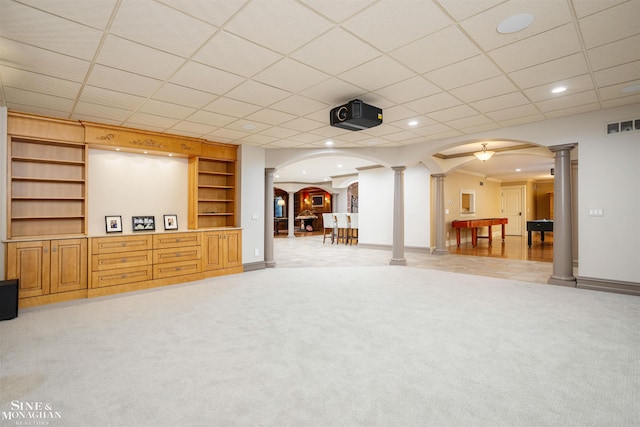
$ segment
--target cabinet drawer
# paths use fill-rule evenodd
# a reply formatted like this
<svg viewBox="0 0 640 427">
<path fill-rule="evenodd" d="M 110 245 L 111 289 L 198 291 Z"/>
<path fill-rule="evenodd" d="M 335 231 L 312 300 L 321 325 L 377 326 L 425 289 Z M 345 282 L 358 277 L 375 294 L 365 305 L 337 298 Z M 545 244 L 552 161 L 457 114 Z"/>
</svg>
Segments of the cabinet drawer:
<svg viewBox="0 0 640 427">
<path fill-rule="evenodd" d="M 202 250 L 201 246 L 191 246 L 193 247 L 157 249 L 153 251 L 153 263 L 158 264 L 171 262 L 186 261 L 197 260 L 201 259 L 201 254 Z"/>
<path fill-rule="evenodd" d="M 175 233 L 177 234 L 170 233 L 172 234 L 160 235 L 153 235 L 153 248 L 156 249 L 180 247 L 191 246 L 201 246 L 201 233 Z"/>
<path fill-rule="evenodd" d="M 143 236 L 106 237 L 96 238 L 92 238 L 92 253 L 97 254 L 116 253 L 128 251 L 133 251 L 148 250 L 152 249 L 152 235 L 147 235 Z"/>
<path fill-rule="evenodd" d="M 118 285 L 127 283 L 144 281 L 152 279 L 153 270 L 151 265 L 137 267 L 125 268 L 100 272 L 96 272 L 92 273 L 92 288 L 97 288 Z"/>
<path fill-rule="evenodd" d="M 92 256 L 92 271 L 104 271 L 108 270 L 133 267 L 149 265 L 152 263 L 153 253 L 151 249 L 146 251 L 138 251 L 101 254 Z"/>
<path fill-rule="evenodd" d="M 153 266 L 153 275 L 154 279 L 158 279 L 177 276 L 183 275 L 201 273 L 201 260 L 193 260 L 191 261 L 182 261 L 173 263 L 159 264 Z"/>
</svg>

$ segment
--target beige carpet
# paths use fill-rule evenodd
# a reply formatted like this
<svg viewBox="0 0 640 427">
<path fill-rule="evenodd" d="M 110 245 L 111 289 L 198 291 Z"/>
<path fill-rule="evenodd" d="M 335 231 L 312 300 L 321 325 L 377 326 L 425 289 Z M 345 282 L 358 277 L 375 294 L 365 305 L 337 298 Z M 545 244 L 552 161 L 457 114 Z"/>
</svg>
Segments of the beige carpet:
<svg viewBox="0 0 640 427">
<path fill-rule="evenodd" d="M 41 420 L 55 426 L 640 426 L 640 301 L 638 297 L 407 267 L 372 267 L 306 268 L 274 268 L 148 291 L 21 310 L 19 318 L 0 322 L 0 417 L 0 426 L 23 424 L 30 411 L 15 411 L 15 407 L 41 403 L 50 409 Z"/>
</svg>

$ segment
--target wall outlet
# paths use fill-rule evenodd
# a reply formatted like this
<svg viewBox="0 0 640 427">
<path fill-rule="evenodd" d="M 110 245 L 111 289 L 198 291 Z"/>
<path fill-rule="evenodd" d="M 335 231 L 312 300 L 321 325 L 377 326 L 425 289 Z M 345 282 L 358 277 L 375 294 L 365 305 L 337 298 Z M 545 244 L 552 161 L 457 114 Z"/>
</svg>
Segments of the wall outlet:
<svg viewBox="0 0 640 427">
<path fill-rule="evenodd" d="M 259 255 L 259 250 L 257 247 L 254 251 L 254 254 L 257 258 Z"/>
</svg>

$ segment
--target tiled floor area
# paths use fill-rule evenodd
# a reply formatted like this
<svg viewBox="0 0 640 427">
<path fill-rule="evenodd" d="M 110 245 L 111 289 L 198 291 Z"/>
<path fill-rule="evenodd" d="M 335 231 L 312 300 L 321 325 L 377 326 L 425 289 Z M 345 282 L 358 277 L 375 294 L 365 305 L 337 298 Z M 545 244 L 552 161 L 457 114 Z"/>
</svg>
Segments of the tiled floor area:
<svg viewBox="0 0 640 427">
<path fill-rule="evenodd" d="M 506 242 L 495 240 L 490 247 L 486 241 L 480 241 L 477 248 L 471 248 L 471 245 L 462 245 L 460 249 L 451 246 L 449 255 L 434 255 L 424 252 L 405 251 L 405 258 L 409 267 L 434 269 L 467 274 L 519 280 L 546 284 L 552 272 L 552 245 L 548 240 L 543 244 L 535 241 L 531 248 L 526 247 L 526 237 L 517 237 L 507 236 Z M 331 244 L 328 238 L 324 245 L 322 235 L 302 235 L 295 238 L 282 237 L 274 239 L 274 256 L 277 268 L 355 266 L 366 266 L 389 265 L 392 254 L 391 249 L 375 249 L 355 245 L 351 246 Z M 462 253 L 471 253 L 471 255 L 462 255 Z"/>
</svg>

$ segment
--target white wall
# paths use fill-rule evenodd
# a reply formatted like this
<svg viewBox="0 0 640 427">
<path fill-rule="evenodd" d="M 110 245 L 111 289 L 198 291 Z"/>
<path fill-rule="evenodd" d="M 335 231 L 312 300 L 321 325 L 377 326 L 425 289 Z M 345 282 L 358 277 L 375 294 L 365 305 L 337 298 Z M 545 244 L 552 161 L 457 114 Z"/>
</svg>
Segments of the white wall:
<svg viewBox="0 0 640 427">
<path fill-rule="evenodd" d="M 164 231 L 163 215 L 173 214 L 178 215 L 179 230 L 186 230 L 188 225 L 187 211 L 188 201 L 188 159 L 164 156 L 158 156 L 89 149 L 88 182 L 88 235 L 105 235 L 105 215 L 122 215 L 123 234 L 132 233 L 132 216 L 155 216 L 156 231 Z"/>
<path fill-rule="evenodd" d="M 265 182 L 265 149 L 246 145 L 240 145 L 239 154 L 241 167 L 240 176 L 240 204 L 242 235 L 242 256 L 243 264 L 264 261 L 264 240 L 265 196 L 264 192 Z"/>
<path fill-rule="evenodd" d="M 393 240 L 394 171 L 386 168 L 378 168 L 359 172 L 359 243 L 364 244 L 392 246 Z M 421 248 L 428 248 L 430 240 L 430 173 L 423 165 L 417 165 L 404 170 L 404 238 L 406 247 Z"/>
</svg>

